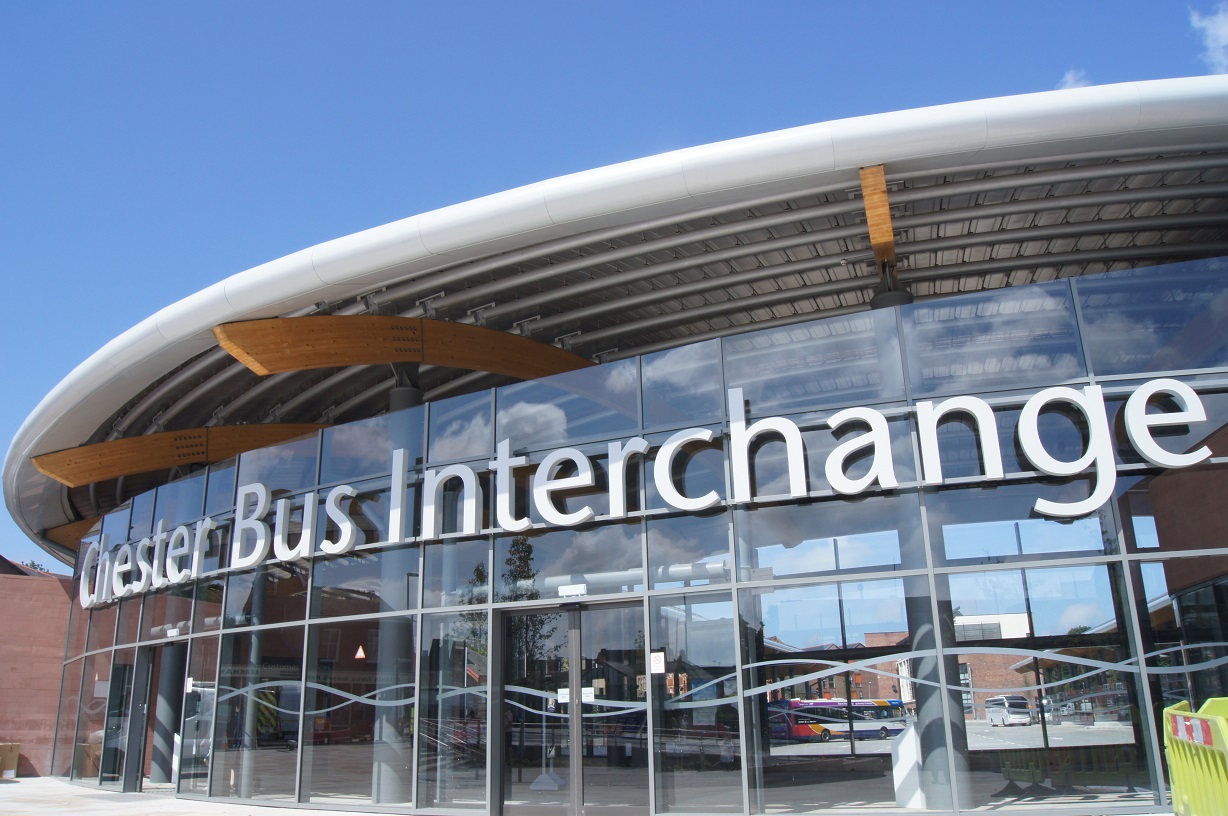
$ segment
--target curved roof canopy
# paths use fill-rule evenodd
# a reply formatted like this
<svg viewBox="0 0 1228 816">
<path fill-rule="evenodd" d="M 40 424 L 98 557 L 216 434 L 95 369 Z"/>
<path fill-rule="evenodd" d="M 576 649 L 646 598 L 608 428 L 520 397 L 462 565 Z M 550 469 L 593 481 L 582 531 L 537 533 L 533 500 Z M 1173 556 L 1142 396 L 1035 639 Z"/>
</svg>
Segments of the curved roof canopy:
<svg viewBox="0 0 1228 816">
<path fill-rule="evenodd" d="M 31 458 L 65 449 L 169 431 L 250 424 L 323 424 L 353 420 L 387 411 L 389 390 L 404 379 L 394 366 L 364 362 L 257 375 L 219 345 L 212 329 L 222 324 L 272 317 L 380 315 L 470 324 L 534 340 L 600 362 L 765 327 L 867 309 L 886 268 L 919 299 L 1152 264 L 1228 254 L 1228 75 L 1094 87 L 956 104 L 824 123 L 692 148 L 546 181 L 417 216 L 324 243 L 234 275 L 157 313 L 103 347 L 68 375 L 31 414 L 11 444 L 2 478 L 8 507 L 23 529 L 59 558 L 69 555 L 43 535 L 47 530 L 104 513 L 175 474 L 167 470 L 123 476 L 70 489 L 37 471 Z M 424 361 L 416 375 L 429 400 L 506 381 L 508 375 Z"/>
</svg>

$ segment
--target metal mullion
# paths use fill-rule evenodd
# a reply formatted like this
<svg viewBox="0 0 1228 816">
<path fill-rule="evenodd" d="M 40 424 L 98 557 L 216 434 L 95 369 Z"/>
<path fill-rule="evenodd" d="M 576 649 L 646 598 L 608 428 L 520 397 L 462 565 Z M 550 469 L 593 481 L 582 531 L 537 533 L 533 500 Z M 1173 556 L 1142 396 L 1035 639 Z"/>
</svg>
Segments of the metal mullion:
<svg viewBox="0 0 1228 816">
<path fill-rule="evenodd" d="M 568 728 L 570 745 L 569 758 L 569 776 L 571 787 L 571 813 L 577 816 L 583 812 L 583 722 L 582 681 L 581 608 L 576 606 L 568 610 L 568 658 L 570 663 L 568 672 L 569 706 Z"/>
<path fill-rule="evenodd" d="M 741 647 L 742 639 L 739 635 L 738 628 L 742 619 L 740 611 L 739 592 L 732 584 L 737 582 L 731 582 L 731 602 L 733 614 L 735 646 L 734 663 L 736 710 L 738 719 L 740 755 L 745 758 L 749 756 L 748 745 L 748 732 L 746 720 L 746 699 L 744 695 L 744 655 Z M 751 814 L 750 803 L 751 791 L 749 762 L 744 761 L 739 764 L 742 792 L 742 813 Z M 736 541 L 737 533 L 732 516 L 729 527 L 731 536 Z"/>
<path fill-rule="evenodd" d="M 487 610 L 488 709 L 487 718 L 487 813 L 492 814 L 502 814 L 507 781 L 504 776 L 508 771 L 508 734 L 503 714 L 506 707 L 504 687 L 505 680 L 504 659 L 504 635 L 507 615 Z M 497 743 L 494 737 L 494 730 L 497 722 L 499 731 Z"/>
<path fill-rule="evenodd" d="M 1135 564 L 1124 551 L 1124 547 L 1119 547 L 1118 563 L 1119 577 L 1124 594 L 1124 609 L 1120 611 L 1123 623 L 1130 629 L 1126 634 L 1126 640 L 1136 656 L 1138 669 L 1136 696 L 1140 701 L 1139 727 L 1145 743 L 1147 759 L 1156 805 L 1163 806 L 1165 799 L 1165 788 L 1162 757 L 1164 750 L 1161 735 L 1155 732 L 1155 719 L 1150 716 L 1141 716 L 1142 712 L 1155 712 L 1147 670 L 1146 654 L 1142 634 L 1142 623 L 1140 619 L 1133 574 Z M 1110 516 L 1116 520 L 1116 534 L 1119 542 L 1124 541 L 1124 524 L 1115 505 Z M 1140 568 L 1139 579 L 1141 584 L 1142 577 Z"/>
<path fill-rule="evenodd" d="M 645 725 L 648 780 L 648 792 L 649 814 L 658 813 L 656 797 L 657 786 L 656 781 L 657 770 L 655 732 L 655 695 L 653 677 L 651 666 L 652 644 L 652 600 L 645 592 L 640 599 L 641 619 L 645 635 L 644 644 L 646 707 Z M 647 572 L 647 541 L 646 526 L 641 521 L 641 545 L 645 560 L 645 568 Z M 647 574 L 644 588 L 647 590 Z"/>
<path fill-rule="evenodd" d="M 307 578 L 306 601 L 303 621 L 300 624 L 302 628 L 299 689 L 300 704 L 298 720 L 298 738 L 295 750 L 296 757 L 295 764 L 294 801 L 300 804 L 304 801 L 302 787 L 303 775 L 304 740 L 305 732 L 304 722 L 307 691 L 306 685 L 307 665 L 310 654 L 310 643 L 311 627 L 309 623 L 311 602 L 315 573 L 313 566 L 306 568 Z M 321 431 L 317 435 L 317 481 L 319 471 Z M 304 515 L 306 515 L 306 498 L 304 504 Z"/>
</svg>

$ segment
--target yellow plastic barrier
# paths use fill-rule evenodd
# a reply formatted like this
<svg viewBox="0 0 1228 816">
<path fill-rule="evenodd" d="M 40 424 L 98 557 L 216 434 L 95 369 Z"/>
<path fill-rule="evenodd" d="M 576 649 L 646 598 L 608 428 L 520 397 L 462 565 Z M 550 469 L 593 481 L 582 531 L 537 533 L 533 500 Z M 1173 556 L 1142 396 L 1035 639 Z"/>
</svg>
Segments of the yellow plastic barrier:
<svg viewBox="0 0 1228 816">
<path fill-rule="evenodd" d="M 1178 816 L 1225 816 L 1228 812 L 1228 698 L 1214 698 L 1206 701 L 1197 713 L 1191 712 L 1188 702 L 1181 702 L 1164 710 L 1165 747 L 1168 763 L 1173 811 Z"/>
</svg>

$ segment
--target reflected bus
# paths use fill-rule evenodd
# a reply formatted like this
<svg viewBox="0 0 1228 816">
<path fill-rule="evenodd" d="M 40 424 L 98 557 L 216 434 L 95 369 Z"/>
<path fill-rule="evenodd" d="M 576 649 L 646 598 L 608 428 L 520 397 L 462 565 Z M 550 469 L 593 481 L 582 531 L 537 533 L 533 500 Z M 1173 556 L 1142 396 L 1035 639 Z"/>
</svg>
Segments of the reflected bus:
<svg viewBox="0 0 1228 816">
<path fill-rule="evenodd" d="M 832 739 L 848 739 L 851 733 L 855 739 L 886 739 L 897 735 L 903 731 L 907 720 L 903 701 L 898 699 L 853 699 L 832 698 L 815 700 L 794 699 L 769 702 L 771 736 L 773 740 L 793 742 L 826 742 Z"/>
</svg>

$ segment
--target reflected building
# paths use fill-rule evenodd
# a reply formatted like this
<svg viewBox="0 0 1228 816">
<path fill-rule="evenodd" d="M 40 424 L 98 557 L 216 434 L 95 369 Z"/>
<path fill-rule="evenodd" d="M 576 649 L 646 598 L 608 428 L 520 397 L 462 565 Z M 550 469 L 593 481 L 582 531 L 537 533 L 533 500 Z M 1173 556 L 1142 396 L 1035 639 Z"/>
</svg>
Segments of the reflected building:
<svg viewBox="0 0 1228 816">
<path fill-rule="evenodd" d="M 813 126 L 581 174 L 351 236 L 229 280 L 225 306 L 208 290 L 120 338 L 51 393 L 16 438 L 4 471 L 9 509 L 45 550 L 77 568 L 52 771 L 77 783 L 129 791 L 170 782 L 181 797 L 405 813 L 575 814 L 1039 811 L 1145 813 L 1167 806 L 1162 709 L 1224 695 L 1228 684 L 1224 470 L 1228 465 L 1228 80 L 1214 77 L 1068 91 Z M 1003 728 L 991 713 L 1014 702 L 1022 715 Z M 881 198 L 895 220 L 883 236 Z"/>
</svg>

